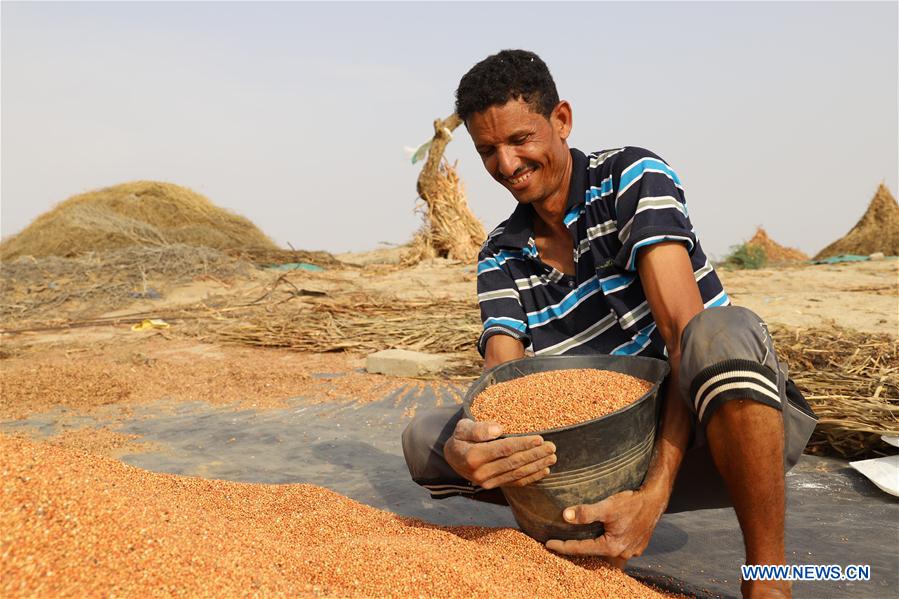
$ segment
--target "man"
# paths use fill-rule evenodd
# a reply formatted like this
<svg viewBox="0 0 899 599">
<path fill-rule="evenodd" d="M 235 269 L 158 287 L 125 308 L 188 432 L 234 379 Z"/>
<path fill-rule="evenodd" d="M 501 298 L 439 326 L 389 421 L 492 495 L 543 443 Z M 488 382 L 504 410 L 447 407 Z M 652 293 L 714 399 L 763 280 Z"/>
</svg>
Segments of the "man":
<svg viewBox="0 0 899 599">
<path fill-rule="evenodd" d="M 562 516 L 575 525 L 601 521 L 606 532 L 595 541 L 548 541 L 547 548 L 563 554 L 603 556 L 621 568 L 627 559 L 642 554 L 662 513 L 733 505 L 743 532 L 747 564 L 784 564 L 784 471 L 796 464 L 816 419 L 778 361 L 764 323 L 753 313 L 730 303 L 691 226 L 679 177 L 661 158 L 643 148 L 625 147 L 586 155 L 566 144 L 573 124 L 571 104 L 560 100 L 548 68 L 534 53 L 508 49 L 479 62 L 460 80 L 456 105 L 487 171 L 519 202 L 510 218 L 489 234 L 478 259 L 478 293 L 484 328 L 478 343 L 488 369 L 531 352 L 537 355 L 597 353 L 651 356 L 668 360 L 671 368 L 652 460 L 642 486 L 591 505 L 570 506 Z M 536 435 L 503 439 L 500 425 L 464 419 L 460 410 L 446 409 L 420 414 L 405 430 L 402 444 L 413 479 L 439 498 L 461 494 L 476 499 L 502 502 L 499 486 L 530 484 L 548 475 L 555 460 L 553 444 Z M 784 597 L 791 591 L 783 582 L 742 582 L 746 597 Z"/>
</svg>

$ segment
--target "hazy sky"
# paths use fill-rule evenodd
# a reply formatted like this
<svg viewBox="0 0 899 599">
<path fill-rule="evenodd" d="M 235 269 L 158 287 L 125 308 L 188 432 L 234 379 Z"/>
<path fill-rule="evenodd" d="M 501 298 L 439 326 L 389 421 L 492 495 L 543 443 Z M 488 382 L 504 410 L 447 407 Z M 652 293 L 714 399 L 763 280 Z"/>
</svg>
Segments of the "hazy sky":
<svg viewBox="0 0 899 599">
<path fill-rule="evenodd" d="M 666 159 L 681 175 L 695 227 L 707 252 L 719 257 L 762 224 L 777 241 L 812 253 L 845 233 L 858 220 L 881 179 L 897 192 L 897 55 L 897 3 L 491 3 L 2 3 L 0 229 L 4 236 L 16 232 L 54 204 L 77 193 L 135 179 L 164 180 L 191 187 L 223 206 L 245 215 L 279 243 L 307 249 L 358 250 L 407 241 L 421 222 L 414 211 L 419 164 L 412 167 L 402 149 L 429 139 L 434 118 L 450 115 L 457 81 L 473 63 L 503 48 L 526 48 L 538 52 L 550 66 L 561 96 L 574 105 L 572 145 L 586 151 L 628 145 L 648 147 Z M 515 201 L 486 174 L 466 132 L 459 129 L 447 155 L 458 162 L 471 207 L 489 229 L 508 216 Z"/>
</svg>

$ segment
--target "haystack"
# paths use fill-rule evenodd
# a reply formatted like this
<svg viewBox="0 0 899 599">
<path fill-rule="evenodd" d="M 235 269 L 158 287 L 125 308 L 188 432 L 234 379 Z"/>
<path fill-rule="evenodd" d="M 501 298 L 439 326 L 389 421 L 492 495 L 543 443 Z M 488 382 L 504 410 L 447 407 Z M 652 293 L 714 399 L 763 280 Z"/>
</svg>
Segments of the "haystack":
<svg viewBox="0 0 899 599">
<path fill-rule="evenodd" d="M 163 246 L 181 244 L 224 250 L 233 249 L 278 249 L 275 244 L 247 219 L 216 206 L 205 197 L 186 188 L 169 183 L 149 181 L 135 181 L 74 196 L 62 202 L 36 219 L 21 232 L 0 244 L 0 259 L 5 261 L 22 256 L 44 257 L 49 256 L 73 257 L 88 253 L 134 246 Z"/>
<path fill-rule="evenodd" d="M 426 161 L 417 183 L 418 193 L 424 204 L 423 209 L 425 223 L 410 243 L 402 261 L 404 265 L 413 265 L 426 258 L 440 257 L 469 262 L 476 260 L 480 247 L 486 237 L 483 226 L 470 210 L 457 171 L 442 157 L 446 146 L 452 138 L 451 132 L 461 124 L 461 119 L 455 113 L 444 120 L 434 120 L 435 133 L 430 144 Z"/>
<path fill-rule="evenodd" d="M 764 229 L 760 226 L 753 237 L 747 242 L 747 246 L 756 247 L 763 250 L 768 263 L 780 263 L 802 261 L 806 261 L 810 258 L 800 250 L 783 246 L 779 244 L 770 238 Z"/>
<path fill-rule="evenodd" d="M 899 255 L 899 205 L 885 184 L 881 183 L 878 188 L 865 213 L 853 228 L 843 237 L 824 248 L 814 257 L 816 260 L 845 254 L 868 255 L 879 251 L 887 255 Z"/>
</svg>

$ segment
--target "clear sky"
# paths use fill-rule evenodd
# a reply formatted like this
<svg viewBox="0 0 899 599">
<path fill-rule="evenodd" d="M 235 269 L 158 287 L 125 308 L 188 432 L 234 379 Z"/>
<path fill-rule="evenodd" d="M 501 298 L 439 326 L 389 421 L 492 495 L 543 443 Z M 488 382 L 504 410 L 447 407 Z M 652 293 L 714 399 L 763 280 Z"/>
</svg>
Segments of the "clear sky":
<svg viewBox="0 0 899 599">
<path fill-rule="evenodd" d="M 899 59 L 897 3 L 329 3 L 2 3 L 0 232 L 11 235 L 57 202 L 77 193 L 135 179 L 165 180 L 191 187 L 218 204 L 248 216 L 277 242 L 304 249 L 361 250 L 408 240 L 421 222 L 414 212 L 419 165 L 411 166 L 403 150 L 430 138 L 433 119 L 451 114 L 457 81 L 475 62 L 503 48 L 526 48 L 541 54 L 553 73 L 561 96 L 574 105 L 572 145 L 586 151 L 629 145 L 645 146 L 665 158 L 682 176 L 694 225 L 707 253 L 720 257 L 762 224 L 775 240 L 813 254 L 857 222 L 881 179 L 897 192 L 897 78 Z M 514 209 L 514 199 L 486 174 L 465 130 L 459 130 L 447 153 L 459 166 L 472 208 L 489 230 Z"/>
</svg>

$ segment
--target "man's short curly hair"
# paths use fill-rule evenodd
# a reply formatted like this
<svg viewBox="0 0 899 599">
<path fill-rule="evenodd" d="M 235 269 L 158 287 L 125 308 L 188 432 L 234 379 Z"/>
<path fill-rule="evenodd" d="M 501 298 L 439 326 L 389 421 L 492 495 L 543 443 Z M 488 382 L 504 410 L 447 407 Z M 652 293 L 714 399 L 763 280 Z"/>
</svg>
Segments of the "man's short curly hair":
<svg viewBox="0 0 899 599">
<path fill-rule="evenodd" d="M 490 56 L 473 66 L 462 78 L 456 91 L 456 113 L 465 123 L 470 116 L 496 105 L 503 105 L 511 100 L 521 99 L 529 104 L 533 110 L 548 118 L 559 101 L 557 89 L 547 66 L 535 53 L 524 50 L 503 50 L 498 53 Z"/>
</svg>

